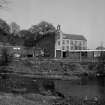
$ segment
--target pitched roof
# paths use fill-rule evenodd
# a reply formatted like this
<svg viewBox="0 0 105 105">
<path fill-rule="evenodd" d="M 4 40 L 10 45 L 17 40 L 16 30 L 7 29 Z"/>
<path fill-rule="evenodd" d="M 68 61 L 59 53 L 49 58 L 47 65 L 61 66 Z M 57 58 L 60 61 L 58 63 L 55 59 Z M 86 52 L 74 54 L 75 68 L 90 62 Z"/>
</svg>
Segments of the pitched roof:
<svg viewBox="0 0 105 105">
<path fill-rule="evenodd" d="M 99 46 L 95 49 L 98 50 L 105 50 L 105 47 L 101 46 Z"/>
<path fill-rule="evenodd" d="M 71 34 L 62 34 L 64 35 L 64 39 L 68 39 L 79 40 L 83 40 L 87 41 L 87 40 L 83 35 Z"/>
</svg>

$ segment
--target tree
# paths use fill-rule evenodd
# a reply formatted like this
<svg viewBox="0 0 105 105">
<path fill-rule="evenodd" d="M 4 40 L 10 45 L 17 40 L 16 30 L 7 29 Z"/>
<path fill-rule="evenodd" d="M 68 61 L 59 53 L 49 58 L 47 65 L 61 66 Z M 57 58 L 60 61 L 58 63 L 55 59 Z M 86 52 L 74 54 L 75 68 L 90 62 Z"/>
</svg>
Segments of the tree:
<svg viewBox="0 0 105 105">
<path fill-rule="evenodd" d="M 8 43 L 8 38 L 10 35 L 9 29 L 10 29 L 9 25 L 6 23 L 7 22 L 1 19 L 0 20 L 0 40 L 1 42 Z"/>
<path fill-rule="evenodd" d="M 50 36 L 51 33 L 55 33 L 56 31 L 56 29 L 52 24 L 45 21 L 41 21 L 43 22 L 38 23 L 40 24 L 34 25 L 28 30 L 35 35 L 33 36 L 36 37 L 36 41 L 38 37 L 39 38 L 40 38 L 44 35 L 49 34 Z"/>
<path fill-rule="evenodd" d="M 40 32 L 39 33 L 43 35 L 47 34 L 48 33 L 55 32 L 56 30 L 56 29 L 52 24 L 45 21 L 43 21 L 39 23 L 38 26 L 40 30 Z"/>
<path fill-rule="evenodd" d="M 10 1 L 4 0 L 0 0 L 0 9 L 7 7 L 7 6 L 9 2 Z"/>
<path fill-rule="evenodd" d="M 104 68 L 105 60 L 105 52 L 103 50 L 102 52 L 101 50 L 100 55 L 98 58 L 97 71 L 97 72 L 101 74 L 105 73 L 105 66 Z"/>
<path fill-rule="evenodd" d="M 37 33 L 41 32 L 40 31 L 39 27 L 37 25 L 33 25 L 30 29 L 29 27 L 29 31 L 34 34 Z"/>
<path fill-rule="evenodd" d="M 33 47 L 34 46 L 35 38 L 33 33 L 32 33 L 28 30 L 22 30 L 18 33 L 19 35 L 19 36 L 24 42 L 24 44 L 23 45 L 27 47 Z"/>
<path fill-rule="evenodd" d="M 31 32 L 27 30 L 22 30 L 18 32 L 18 36 L 22 38 L 26 38 L 30 37 Z"/>
<path fill-rule="evenodd" d="M 9 63 L 9 57 L 8 59 L 9 55 L 8 57 L 8 52 L 7 48 L 3 47 L 1 50 L 1 56 L 0 65 L 5 65 Z"/>
<path fill-rule="evenodd" d="M 14 34 L 15 37 L 20 30 L 20 26 L 15 22 L 12 22 L 10 25 L 10 33 Z"/>
<path fill-rule="evenodd" d="M 6 23 L 7 22 L 2 19 L 0 19 L 0 30 L 2 30 L 6 33 L 9 34 L 10 32 L 10 28 L 8 24 Z"/>
</svg>

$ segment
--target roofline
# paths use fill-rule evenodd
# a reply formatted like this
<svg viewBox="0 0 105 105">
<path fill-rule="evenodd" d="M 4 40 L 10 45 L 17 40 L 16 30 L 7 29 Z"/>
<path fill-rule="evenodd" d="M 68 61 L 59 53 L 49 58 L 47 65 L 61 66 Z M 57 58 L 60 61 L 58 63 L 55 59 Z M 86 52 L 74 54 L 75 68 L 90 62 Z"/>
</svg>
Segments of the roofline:
<svg viewBox="0 0 105 105">
<path fill-rule="evenodd" d="M 83 40 L 87 41 L 87 39 L 85 38 L 83 39 L 76 39 L 77 40 Z M 67 39 L 76 40 L 71 38 L 65 38 L 63 39 Z"/>
<path fill-rule="evenodd" d="M 92 52 L 99 51 L 97 52 L 105 51 L 105 50 L 71 50 L 68 52 Z"/>
<path fill-rule="evenodd" d="M 63 35 L 74 35 L 75 37 L 75 35 L 84 37 L 83 40 L 87 41 L 87 40 L 84 35 L 78 34 L 69 34 L 63 33 Z M 77 39 L 80 40 L 82 39 Z M 71 39 L 70 37 L 69 39 Z M 65 39 L 66 39 L 66 38 L 65 37 Z"/>
</svg>

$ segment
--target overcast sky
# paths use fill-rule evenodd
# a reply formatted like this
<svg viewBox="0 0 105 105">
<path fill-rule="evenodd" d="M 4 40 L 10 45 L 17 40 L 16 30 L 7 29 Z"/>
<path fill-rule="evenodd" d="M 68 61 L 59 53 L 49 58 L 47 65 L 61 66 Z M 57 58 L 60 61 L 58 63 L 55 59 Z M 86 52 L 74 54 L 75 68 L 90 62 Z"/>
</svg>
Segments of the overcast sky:
<svg viewBox="0 0 105 105">
<path fill-rule="evenodd" d="M 26 29 L 39 22 L 43 20 L 47 21 L 51 23 L 55 26 L 58 24 L 62 25 L 61 26 L 61 30 L 65 33 L 70 34 L 80 34 L 84 35 L 87 39 L 88 43 L 88 48 L 95 48 L 101 44 L 101 42 L 105 43 L 105 0 L 11 0 L 11 2 L 8 6 L 8 9 L 0 10 L 0 18 L 2 18 L 8 22 L 9 23 L 13 21 L 14 21 L 21 26 L 22 29 Z"/>
</svg>

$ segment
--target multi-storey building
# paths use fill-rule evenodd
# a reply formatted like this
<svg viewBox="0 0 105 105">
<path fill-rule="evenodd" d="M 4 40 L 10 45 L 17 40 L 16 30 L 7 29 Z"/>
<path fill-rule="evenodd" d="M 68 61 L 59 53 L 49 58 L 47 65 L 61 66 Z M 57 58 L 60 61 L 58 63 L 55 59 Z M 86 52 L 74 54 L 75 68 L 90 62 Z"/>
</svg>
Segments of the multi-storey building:
<svg viewBox="0 0 105 105">
<path fill-rule="evenodd" d="M 59 31 L 57 37 L 56 35 L 55 48 L 55 57 L 64 57 L 68 54 L 66 53 L 74 50 L 86 50 L 87 48 L 87 42 L 86 38 L 82 35 L 69 34 L 65 34 L 61 31 Z"/>
</svg>

